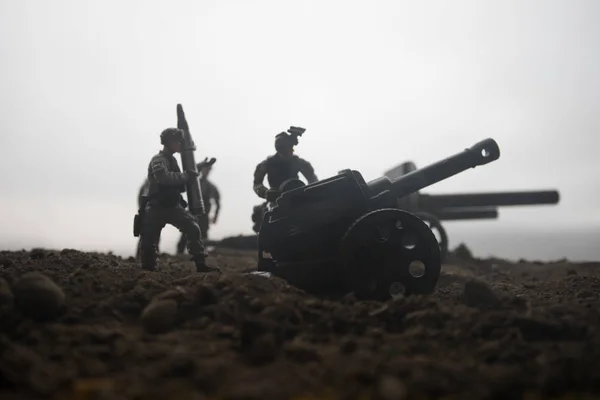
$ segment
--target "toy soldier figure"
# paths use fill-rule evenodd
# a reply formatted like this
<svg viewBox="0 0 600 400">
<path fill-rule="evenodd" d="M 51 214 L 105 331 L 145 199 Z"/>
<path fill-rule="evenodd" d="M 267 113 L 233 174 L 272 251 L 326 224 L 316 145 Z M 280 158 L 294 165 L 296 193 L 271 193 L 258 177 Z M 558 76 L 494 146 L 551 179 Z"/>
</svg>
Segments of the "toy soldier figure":
<svg viewBox="0 0 600 400">
<path fill-rule="evenodd" d="M 181 172 L 174 154 L 180 152 L 183 139 L 183 131 L 175 128 L 167 128 L 161 134 L 161 143 L 165 147 L 151 159 L 148 169 L 148 186 L 143 199 L 144 204 L 141 222 L 141 263 L 143 269 L 152 271 L 156 269 L 157 259 L 157 246 L 161 231 L 167 223 L 174 226 L 186 235 L 189 255 L 190 253 L 198 272 L 220 271 L 218 268 L 211 268 L 206 265 L 206 252 L 201 238 L 200 229 L 193 215 L 186 209 L 187 205 L 181 194 L 186 191 L 185 184 L 192 179 L 197 179 L 197 173 L 191 171 Z"/>
<path fill-rule="evenodd" d="M 295 155 L 294 154 L 294 146 L 298 144 L 298 137 L 303 135 L 305 128 L 291 127 L 288 131 L 279 133 L 275 138 L 275 144 L 276 154 L 268 157 L 256 166 L 254 174 L 253 190 L 260 197 L 266 199 L 268 190 L 263 183 L 266 175 L 270 189 L 279 189 L 283 183 L 291 179 L 298 179 L 298 173 L 301 173 L 306 179 L 309 184 L 319 181 L 312 166 L 309 162 Z M 264 214 L 268 206 L 266 202 L 254 208 L 252 219 L 254 223 L 253 231 L 258 232 Z"/>
<path fill-rule="evenodd" d="M 206 158 L 203 162 L 197 164 L 198 171 L 202 174 L 199 181 L 206 213 L 199 218 L 199 224 L 201 231 L 201 236 L 204 241 L 208 238 L 209 223 L 216 224 L 220 210 L 220 193 L 215 185 L 207 179 L 216 160 L 214 157 L 210 159 Z M 182 254 L 185 249 L 186 238 L 184 234 L 182 234 L 177 246 L 177 253 Z M 209 214 L 211 208 L 211 199 L 215 204 L 215 209 L 214 216 L 210 219 Z"/>
</svg>

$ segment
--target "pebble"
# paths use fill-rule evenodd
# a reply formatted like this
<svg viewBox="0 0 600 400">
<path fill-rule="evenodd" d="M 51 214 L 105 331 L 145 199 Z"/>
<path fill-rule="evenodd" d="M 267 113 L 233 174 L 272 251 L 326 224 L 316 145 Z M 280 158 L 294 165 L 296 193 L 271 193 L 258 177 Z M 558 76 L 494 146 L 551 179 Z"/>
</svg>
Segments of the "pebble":
<svg viewBox="0 0 600 400">
<path fill-rule="evenodd" d="M 62 289 L 48 277 L 38 272 L 32 272 L 24 275 L 17 281 L 13 288 L 15 306 L 23 315 L 36 320 L 48 320 L 59 316 L 65 303 L 65 295 Z"/>
<path fill-rule="evenodd" d="M 378 387 L 378 393 L 382 400 L 403 400 L 407 398 L 407 393 L 406 386 L 398 379 L 394 377 L 389 375 L 385 375 L 380 379 Z"/>
<path fill-rule="evenodd" d="M 491 306 L 499 304 L 500 300 L 494 291 L 490 288 L 488 284 L 480 280 L 474 279 L 466 282 L 463 292 L 463 299 L 466 305 L 472 307 L 480 306 L 484 305 Z"/>
<path fill-rule="evenodd" d="M 178 306 L 176 301 L 171 299 L 159 299 L 151 301 L 141 314 L 141 321 L 144 328 L 147 332 L 152 334 L 168 332 L 174 324 L 177 318 Z"/>
</svg>

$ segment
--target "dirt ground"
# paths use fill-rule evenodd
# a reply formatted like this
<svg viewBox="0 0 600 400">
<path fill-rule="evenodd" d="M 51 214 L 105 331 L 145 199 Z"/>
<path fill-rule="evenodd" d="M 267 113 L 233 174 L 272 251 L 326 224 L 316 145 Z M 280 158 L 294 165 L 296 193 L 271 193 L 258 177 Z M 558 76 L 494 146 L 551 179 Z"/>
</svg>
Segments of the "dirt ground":
<svg viewBox="0 0 600 400">
<path fill-rule="evenodd" d="M 218 249 L 208 263 L 220 265 L 225 274 L 196 274 L 188 257 L 161 256 L 161 271 L 143 272 L 136 261 L 107 254 L 85 253 L 74 250 L 50 251 L 37 249 L 30 252 L 0 252 L 0 398 L 119 399 L 422 399 L 430 398 L 475 399 L 600 398 L 600 355 L 600 263 L 572 264 L 566 262 L 510 264 L 501 260 L 452 259 L 445 265 L 435 295 L 401 298 L 384 303 L 358 302 L 350 295 L 338 300 L 325 300 L 297 290 L 280 280 L 240 274 L 256 266 L 253 252 Z M 588 397 L 565 397 L 585 393 Z"/>
</svg>

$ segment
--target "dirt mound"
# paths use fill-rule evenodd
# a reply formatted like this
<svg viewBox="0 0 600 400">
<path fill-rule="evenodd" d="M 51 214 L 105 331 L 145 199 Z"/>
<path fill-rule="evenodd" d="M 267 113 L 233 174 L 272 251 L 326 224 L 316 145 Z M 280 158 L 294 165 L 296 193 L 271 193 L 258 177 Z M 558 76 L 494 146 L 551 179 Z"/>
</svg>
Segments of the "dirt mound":
<svg viewBox="0 0 600 400">
<path fill-rule="evenodd" d="M 444 396 L 475 399 L 540 398 L 568 393 L 600 393 L 600 371 L 595 367 L 600 360 L 599 264 L 507 264 L 472 260 L 445 266 L 435 295 L 402 298 L 384 303 L 356 301 L 351 294 L 337 301 L 319 298 L 292 287 L 281 280 L 240 274 L 255 264 L 255 253 L 220 249 L 208 262 L 223 267 L 225 274 L 196 274 L 188 257 L 161 256 L 159 272 L 143 272 L 134 260 L 105 254 L 85 253 L 74 250 L 50 251 L 37 249 L 30 252 L 0 252 L 0 398 L 43 398 L 61 392 L 63 399 L 92 392 L 111 398 L 191 398 L 254 399 L 318 398 L 339 399 L 364 398 L 382 399 L 437 398 Z"/>
</svg>

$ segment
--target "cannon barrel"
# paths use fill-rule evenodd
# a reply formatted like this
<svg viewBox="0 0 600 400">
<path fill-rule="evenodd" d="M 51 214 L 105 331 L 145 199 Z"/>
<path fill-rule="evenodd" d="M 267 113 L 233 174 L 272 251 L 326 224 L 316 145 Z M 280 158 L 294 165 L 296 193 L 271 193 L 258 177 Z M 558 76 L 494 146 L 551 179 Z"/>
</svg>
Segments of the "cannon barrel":
<svg viewBox="0 0 600 400">
<path fill-rule="evenodd" d="M 558 191 L 552 190 L 547 191 L 533 191 L 511 192 L 476 193 L 425 195 L 421 196 L 420 201 L 423 207 L 434 209 L 440 209 L 460 207 L 491 207 L 532 205 L 555 204 L 559 203 L 559 195 Z"/>
<path fill-rule="evenodd" d="M 459 153 L 425 167 L 406 174 L 396 179 L 392 180 L 385 176 L 381 177 L 367 183 L 371 195 L 375 197 L 387 191 L 391 192 L 394 197 L 402 197 L 416 192 L 421 189 L 451 177 L 468 169 L 487 164 L 498 159 L 500 155 L 500 150 L 495 140 L 488 138 Z"/>
<path fill-rule="evenodd" d="M 493 207 L 470 207 L 468 208 L 443 208 L 435 212 L 436 217 L 440 220 L 461 220 L 484 219 L 498 219 L 498 210 Z"/>
</svg>

